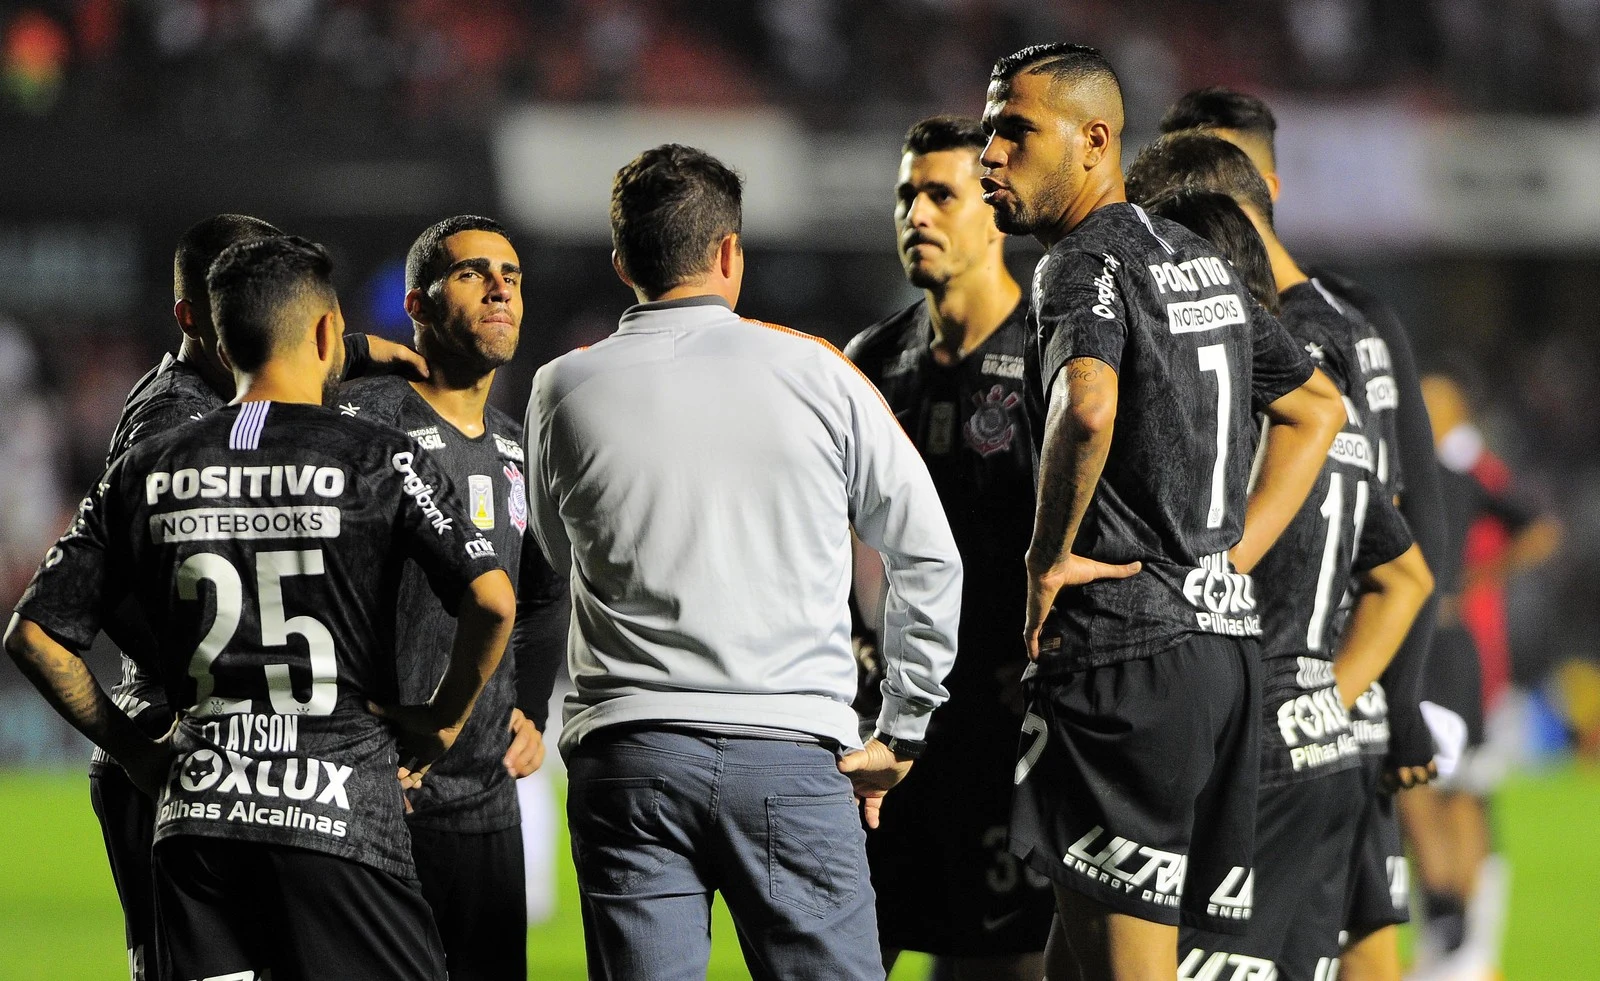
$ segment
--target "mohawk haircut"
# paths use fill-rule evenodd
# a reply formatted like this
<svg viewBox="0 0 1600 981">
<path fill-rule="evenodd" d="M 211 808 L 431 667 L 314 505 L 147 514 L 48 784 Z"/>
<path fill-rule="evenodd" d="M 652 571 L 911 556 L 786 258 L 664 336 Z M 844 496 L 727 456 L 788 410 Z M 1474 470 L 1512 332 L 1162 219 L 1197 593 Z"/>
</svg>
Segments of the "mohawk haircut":
<svg viewBox="0 0 1600 981">
<path fill-rule="evenodd" d="M 645 151 L 616 172 L 612 190 L 610 213 L 614 249 L 623 270 L 647 297 L 656 297 L 709 271 L 712 251 L 726 235 L 740 233 L 742 226 L 742 181 L 735 172 L 705 151 L 679 144 L 665 144 Z"/>
<path fill-rule="evenodd" d="M 1253 209 L 1271 226 L 1273 219 L 1273 208 L 1270 191 L 1261 175 L 1242 148 L 1217 137 L 1195 129 L 1166 134 L 1143 149 L 1128 170 L 1126 182 L 1128 200 L 1140 203 L 1147 202 L 1165 193 L 1185 187 L 1220 192 Z"/>
<path fill-rule="evenodd" d="M 1192 129 L 1226 129 L 1250 135 L 1262 141 L 1275 160 L 1275 136 L 1277 125 L 1274 115 L 1265 102 L 1258 97 L 1220 86 L 1214 86 L 1191 91 L 1179 98 L 1167 111 L 1160 124 L 1160 131 L 1165 134 Z"/>
<path fill-rule="evenodd" d="M 188 228 L 179 239 L 174 254 L 174 299 L 195 301 L 207 296 L 207 274 L 212 264 L 225 249 L 238 243 L 283 235 L 278 228 L 258 218 L 240 214 L 224 213 L 203 220 Z"/>
<path fill-rule="evenodd" d="M 297 236 L 281 236 L 238 243 L 224 250 L 210 268 L 207 279 L 210 301 L 221 347 L 236 370 L 254 373 L 278 351 L 301 341 L 306 324 L 303 319 L 308 305 L 330 311 L 338 302 L 332 279 L 333 261 L 323 246 Z"/>
<path fill-rule="evenodd" d="M 449 265 L 449 257 L 444 245 L 445 240 L 456 234 L 467 231 L 482 231 L 494 233 L 509 239 L 507 232 L 499 223 L 490 218 L 473 215 L 459 215 L 439 222 L 424 230 L 413 243 L 407 255 L 405 274 L 406 290 L 420 289 L 427 293 L 444 275 Z"/>
<path fill-rule="evenodd" d="M 981 152 L 988 142 L 980 121 L 972 117 L 949 115 L 939 115 L 924 119 L 914 124 L 906 133 L 902 148 L 902 155 L 909 153 L 918 156 L 937 152 L 960 149 L 970 149 Z"/>
<path fill-rule="evenodd" d="M 1208 241 L 1229 261 L 1258 302 L 1275 316 L 1279 309 L 1279 298 L 1267 253 L 1256 229 L 1232 197 L 1223 193 L 1190 187 L 1185 187 L 1163 193 L 1143 206 L 1149 213 L 1178 223 Z"/>
</svg>

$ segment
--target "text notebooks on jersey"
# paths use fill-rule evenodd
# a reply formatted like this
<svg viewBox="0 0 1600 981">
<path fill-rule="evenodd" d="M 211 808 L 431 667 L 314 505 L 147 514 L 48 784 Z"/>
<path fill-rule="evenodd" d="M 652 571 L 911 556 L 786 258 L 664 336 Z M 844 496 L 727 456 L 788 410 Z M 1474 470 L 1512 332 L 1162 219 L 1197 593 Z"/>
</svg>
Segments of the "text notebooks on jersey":
<svg viewBox="0 0 1600 981">
<path fill-rule="evenodd" d="M 146 665 L 161 681 L 181 720 L 174 744 L 180 753 L 159 804 L 156 838 L 194 834 L 302 847 L 346 857 L 406 876 L 412 867 L 404 828 L 394 740 L 365 703 L 395 698 L 392 615 L 402 561 L 415 559 L 451 610 L 473 578 L 497 567 L 492 546 L 474 531 L 447 480 L 403 435 L 313 406 L 255 402 L 225 408 L 137 446 L 112 466 L 37 574 L 18 611 L 80 649 L 92 642 L 103 612 L 131 593 L 148 622 L 158 663 Z"/>
<path fill-rule="evenodd" d="M 1041 402 L 1061 368 L 1074 357 L 1098 358 L 1118 372 L 1118 410 L 1109 455 L 1073 551 L 1107 563 L 1144 562 L 1143 571 L 1129 579 L 1104 581 L 1062 591 L 1052 615 L 1040 670 L 1066 670 L 1127 660 L 1164 650 L 1191 633 L 1258 636 L 1261 624 L 1250 579 L 1233 571 L 1226 555 L 1241 536 L 1248 474 L 1254 445 L 1253 413 L 1307 381 L 1313 367 L 1277 322 L 1256 304 L 1229 265 L 1204 241 L 1185 229 L 1125 203 L 1097 209 L 1041 259 L 1034 276 L 1033 299 Z"/>
</svg>

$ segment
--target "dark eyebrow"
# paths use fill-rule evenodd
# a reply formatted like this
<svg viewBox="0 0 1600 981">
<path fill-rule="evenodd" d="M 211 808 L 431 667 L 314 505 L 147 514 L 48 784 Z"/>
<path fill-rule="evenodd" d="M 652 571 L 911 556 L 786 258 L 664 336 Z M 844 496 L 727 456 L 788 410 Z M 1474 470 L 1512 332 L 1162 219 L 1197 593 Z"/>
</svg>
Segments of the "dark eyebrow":
<svg viewBox="0 0 1600 981">
<path fill-rule="evenodd" d="M 447 276 L 461 269 L 471 269 L 485 275 L 491 271 L 492 263 L 487 257 L 473 257 L 459 260 L 451 265 L 446 271 Z M 509 274 L 522 274 L 522 268 L 515 263 L 503 262 L 500 268 L 502 275 Z"/>
</svg>

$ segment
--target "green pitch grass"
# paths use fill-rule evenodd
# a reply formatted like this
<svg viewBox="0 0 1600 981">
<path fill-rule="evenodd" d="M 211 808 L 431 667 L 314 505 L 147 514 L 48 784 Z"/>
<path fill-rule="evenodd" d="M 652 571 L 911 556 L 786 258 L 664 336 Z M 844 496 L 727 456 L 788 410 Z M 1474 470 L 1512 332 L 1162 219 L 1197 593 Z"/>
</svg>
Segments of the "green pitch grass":
<svg viewBox="0 0 1600 981">
<path fill-rule="evenodd" d="M 127 977 L 120 915 L 83 773 L 0 772 L 0 981 L 112 981 Z M 1600 813 L 1600 770 L 1566 769 L 1550 773 L 1519 776 L 1506 786 L 1496 801 L 1500 833 L 1512 866 L 1512 903 L 1504 958 L 1507 981 L 1589 981 L 1600 976 L 1600 837 L 1594 832 Z M 561 861 L 559 913 L 547 923 L 529 930 L 529 978 L 544 981 L 584 978 L 582 933 L 570 860 Z M 746 980 L 731 922 L 718 903 L 709 981 Z M 926 975 L 926 959 L 907 957 L 894 981 L 916 981 Z"/>
</svg>

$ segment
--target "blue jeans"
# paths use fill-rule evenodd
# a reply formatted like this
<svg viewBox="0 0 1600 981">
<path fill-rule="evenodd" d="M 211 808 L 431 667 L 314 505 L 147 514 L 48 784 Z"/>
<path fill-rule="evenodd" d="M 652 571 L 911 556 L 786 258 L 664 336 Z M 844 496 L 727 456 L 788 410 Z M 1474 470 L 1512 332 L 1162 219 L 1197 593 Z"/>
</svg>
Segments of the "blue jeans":
<svg viewBox="0 0 1600 981">
<path fill-rule="evenodd" d="M 848 779 L 837 770 L 835 753 L 819 745 L 770 739 L 733 737 L 684 730 L 632 728 L 593 734 L 570 753 L 568 817 L 580 889 L 590 978 L 617 981 L 704 979 L 709 956 L 711 893 L 721 891 L 737 927 L 747 965 L 755 981 L 770 979 L 883 979 L 874 898 L 865 856 L 865 833 Z"/>
</svg>

